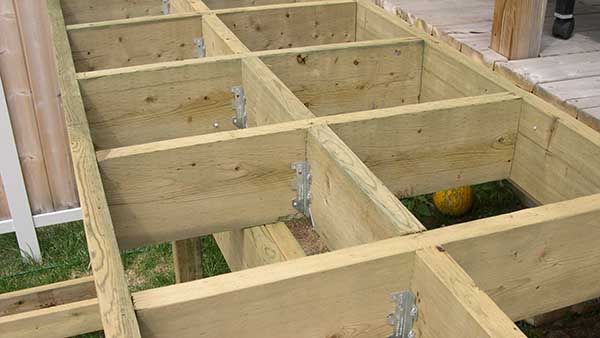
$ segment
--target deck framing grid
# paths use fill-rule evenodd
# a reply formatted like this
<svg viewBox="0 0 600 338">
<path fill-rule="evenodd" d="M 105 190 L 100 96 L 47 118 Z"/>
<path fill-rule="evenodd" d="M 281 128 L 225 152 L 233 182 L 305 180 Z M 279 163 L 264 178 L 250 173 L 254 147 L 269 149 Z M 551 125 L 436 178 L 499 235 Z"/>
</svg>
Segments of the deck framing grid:
<svg viewBox="0 0 600 338">
<path fill-rule="evenodd" d="M 99 7 L 94 1 L 48 0 L 64 107 L 94 277 L 0 295 L 0 335 L 10 337 L 65 337 L 103 329 L 107 337 L 256 337 L 388 337 L 387 315 L 393 308 L 389 294 L 410 289 L 417 295 L 419 318 L 415 324 L 418 337 L 525 337 L 512 322 L 600 296 L 600 136 L 571 117 L 481 66 L 470 63 L 459 53 L 365 0 L 342 0 L 273 4 L 243 8 L 209 9 L 225 1 L 171 0 L 170 15 L 159 16 L 160 0 L 106 1 Z M 118 250 L 167 241 L 178 241 L 213 233 L 234 273 L 130 294 Z M 394 195 L 413 196 L 446 188 L 507 178 L 542 206 L 428 232 Z M 311 214 L 315 229 L 333 252 L 307 257 L 280 219 L 294 215 L 291 163 L 304 160 L 312 166 Z M 227 91 L 234 85 L 243 85 L 250 128 L 238 130 L 224 122 L 231 116 Z M 207 58 L 189 59 L 189 42 L 200 34 L 205 41 Z M 235 1 L 237 7 L 249 6 L 248 1 Z"/>
</svg>

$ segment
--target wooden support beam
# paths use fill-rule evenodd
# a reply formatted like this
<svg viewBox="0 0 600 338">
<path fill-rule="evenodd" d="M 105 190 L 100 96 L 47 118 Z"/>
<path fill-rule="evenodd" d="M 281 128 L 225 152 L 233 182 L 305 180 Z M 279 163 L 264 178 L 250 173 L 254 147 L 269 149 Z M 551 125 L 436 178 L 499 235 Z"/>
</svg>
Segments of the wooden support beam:
<svg viewBox="0 0 600 338">
<path fill-rule="evenodd" d="M 495 0 L 495 4 L 492 29 L 490 48 L 506 57 L 510 60 L 538 57 L 540 52 L 547 2 L 546 0 Z"/>
<path fill-rule="evenodd" d="M 195 58 L 197 47 L 193 44 L 195 38 L 202 38 L 202 15 L 194 13 L 138 18 L 67 26 L 68 33 L 77 72 L 84 72 L 162 62 Z"/>
<path fill-rule="evenodd" d="M 183 283 L 203 278 L 202 259 L 202 251 L 201 238 L 199 237 L 187 239 L 173 242 L 172 245 L 174 261 L 174 266 L 176 283 Z"/>
<path fill-rule="evenodd" d="M 328 126 L 318 126 L 310 129 L 307 144 L 307 157 L 311 170 L 311 213 L 313 224 L 329 248 L 334 250 L 372 242 L 396 236 L 423 231 L 425 228 L 342 141 Z"/>
<path fill-rule="evenodd" d="M 71 145 L 72 160 L 83 214 L 84 226 L 91 264 L 95 279 L 98 301 L 104 332 L 107 337 L 126 337 L 137 338 L 141 337 L 128 288 L 117 242 L 100 175 L 84 107 L 75 76 L 75 71 L 61 7 L 60 0 L 49 0 L 48 4 L 51 26 L 55 47 L 55 57 L 58 65 L 59 81 L 68 134 Z"/>
<path fill-rule="evenodd" d="M 253 227 L 241 230 L 214 234 L 215 239 L 231 270 L 236 271 L 300 258 L 306 255 L 284 222 L 279 222 L 268 225 Z"/>
<path fill-rule="evenodd" d="M 440 247 L 436 248 L 427 248 L 417 251 L 416 256 L 411 289 L 413 293 L 417 295 L 419 317 L 416 323 L 416 332 L 418 337 L 444 338 L 449 337 L 512 338 L 527 338 L 516 325 L 498 307 L 488 295 L 482 291 L 463 269 Z"/>
</svg>

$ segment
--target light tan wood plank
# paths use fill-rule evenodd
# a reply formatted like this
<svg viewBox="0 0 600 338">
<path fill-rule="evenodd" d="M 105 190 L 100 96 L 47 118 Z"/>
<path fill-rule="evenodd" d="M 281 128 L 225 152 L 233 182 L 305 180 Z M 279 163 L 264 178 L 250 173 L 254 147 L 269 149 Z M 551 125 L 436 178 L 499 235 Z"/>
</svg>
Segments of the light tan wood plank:
<svg viewBox="0 0 600 338">
<path fill-rule="evenodd" d="M 88 77 L 80 80 L 80 85 L 94 143 L 97 149 L 105 149 L 193 135 L 212 133 L 236 128 L 231 121 L 231 117 L 235 115 L 231 103 L 233 96 L 231 88 L 242 84 L 240 59 L 232 59 L 215 62 L 205 59 L 196 63 L 166 68 L 118 73 L 107 76 Z"/>
<path fill-rule="evenodd" d="M 464 270 L 446 253 L 436 248 L 428 248 L 417 251 L 411 289 L 413 293 L 417 295 L 419 317 L 416 322 L 416 327 L 415 331 L 419 337 L 430 337 L 434 338 L 455 337 L 526 338 L 516 325 L 502 312 L 488 295 L 480 289 Z"/>
<path fill-rule="evenodd" d="M 218 16 L 229 28 L 249 49 L 254 51 L 295 47 L 333 43 L 355 41 L 356 7 L 354 3 L 346 1 L 329 1 L 313 3 L 309 2 L 305 3 L 286 5 L 277 5 L 262 7 L 246 8 L 234 11 L 226 11 L 218 12 Z"/>
<path fill-rule="evenodd" d="M 242 230 L 213 234 L 231 270 L 236 271 L 304 257 L 304 252 L 287 227 L 285 223 L 280 222 L 269 225 L 253 227 Z"/>
<path fill-rule="evenodd" d="M 537 57 L 540 52 L 547 0 L 532 0 L 528 1 L 512 0 L 495 0 L 491 40 L 490 44 L 491 48 L 511 60 Z"/>
<path fill-rule="evenodd" d="M 227 1 L 219 0 L 203 0 L 209 8 L 213 10 L 232 8 L 236 8 L 256 6 L 261 6 L 279 4 L 300 2 L 297 0 L 225 0 Z"/>
<path fill-rule="evenodd" d="M 202 17 L 197 14 L 181 14 L 149 18 L 143 20 L 133 19 L 116 22 L 109 22 L 74 25 L 67 27 L 76 69 L 79 72 L 84 72 L 105 69 L 133 66 L 137 65 L 195 58 L 196 48 L 193 39 L 202 38 Z"/>
<path fill-rule="evenodd" d="M 595 244 L 600 240 L 599 225 L 600 194 L 536 208 L 528 209 L 508 215 L 485 219 L 465 224 L 465 229 L 470 229 L 473 237 L 467 240 L 453 242 L 443 246 L 452 256 L 469 274 L 481 289 L 485 291 L 513 321 L 519 320 L 558 309 L 600 296 L 600 289 L 595 275 L 600 271 L 600 255 Z M 495 225 L 509 230 L 504 233 L 480 235 Z"/>
<path fill-rule="evenodd" d="M 297 128 L 294 124 L 285 128 L 267 126 L 172 140 L 106 151 L 99 155 L 106 193 L 119 243 L 123 248 L 127 248 L 165 241 L 181 239 L 274 222 L 281 217 L 294 213 L 291 203 L 295 193 L 291 190 L 294 173 L 290 164 L 305 158 L 305 144 L 306 130 Z"/>
<path fill-rule="evenodd" d="M 61 91 L 62 101 L 71 148 L 72 159 L 83 215 L 84 226 L 92 270 L 94 275 L 100 312 L 100 316 L 106 336 L 111 337 L 126 337 L 137 338 L 141 337 L 126 279 L 119 250 L 98 167 L 82 100 L 77 81 L 75 77 L 75 72 L 61 8 L 59 0 L 49 0 L 48 5 Z"/>
<path fill-rule="evenodd" d="M 542 203 L 554 202 L 600 192 L 600 134 L 548 104 L 536 98 L 531 98 L 524 102 L 513 166 L 510 177 L 518 185 Z"/>
<path fill-rule="evenodd" d="M 202 246 L 200 237 L 197 237 L 173 242 L 172 245 L 174 264 L 175 277 L 176 283 L 183 283 L 203 278 L 202 257 Z"/>
<path fill-rule="evenodd" d="M 401 196 L 413 196 L 458 186 L 475 184 L 507 178 L 511 168 L 517 134 L 517 128 L 522 102 L 513 94 L 495 94 L 486 96 L 458 99 L 357 113 L 348 117 L 370 116 L 371 118 L 353 122 L 343 123 L 334 122 L 329 125 L 357 155 L 384 183 L 393 192 Z"/>
<path fill-rule="evenodd" d="M 0 316 L 5 316 L 30 311 L 47 308 L 97 297 L 93 277 L 85 277 L 83 278 L 75 279 L 12 292 L 0 294 Z"/>
<path fill-rule="evenodd" d="M 294 50 L 284 54 L 261 57 L 271 69 L 314 114 L 319 116 L 417 103 L 420 96 L 423 44 L 421 40 L 392 41 L 386 42 L 365 42 L 323 50 L 319 50 L 299 52 Z"/>
<path fill-rule="evenodd" d="M 300 120 L 314 117 L 314 115 L 269 68 L 259 59 L 251 57 L 243 59 L 242 66 L 242 73 L 243 85 L 246 95 L 246 108 L 248 116 L 248 126 L 257 126 L 283 122 L 296 120 Z"/>
<path fill-rule="evenodd" d="M 34 338 L 38 337 L 59 338 L 69 337 L 81 334 L 103 330 L 99 307 L 97 299 L 91 299 L 44 309 L 37 310 L 8 316 L 0 316 L 0 325 L 3 335 L 8 332 L 11 338 Z"/>
<path fill-rule="evenodd" d="M 203 31 L 206 47 L 206 55 L 211 56 L 246 53 L 250 51 L 229 29 L 216 15 L 207 15 L 203 17 Z"/>
<path fill-rule="evenodd" d="M 399 18 L 392 15 L 388 12 L 368 0 L 366 1 L 357 1 L 357 11 L 356 15 L 357 19 L 356 28 L 356 41 L 406 37 L 412 37 L 414 36 L 408 28 L 407 30 L 407 24 Z"/>
<path fill-rule="evenodd" d="M 162 2 L 155 0 L 105 0 L 101 1 L 95 0 L 59 0 L 63 10 L 66 24 L 72 24 L 94 22 L 119 19 L 124 19 L 143 16 L 162 15 Z"/>
<path fill-rule="evenodd" d="M 310 207 L 313 224 L 330 249 L 338 249 L 372 242 L 409 233 L 419 232 L 425 230 L 423 226 L 341 140 L 327 126 L 319 126 L 310 129 L 308 140 L 307 158 L 311 169 L 311 202 Z"/>
<path fill-rule="evenodd" d="M 464 96 L 470 96 L 497 93 L 505 90 L 500 81 L 496 81 L 497 77 L 491 77 L 489 71 L 480 68 L 470 64 L 465 60 L 454 54 L 446 53 L 444 49 L 438 46 L 434 46 L 431 42 L 427 42 L 424 50 L 423 69 L 423 74 L 421 94 L 421 102 L 453 98 Z M 455 79 L 461 79 L 459 82 Z"/>
</svg>

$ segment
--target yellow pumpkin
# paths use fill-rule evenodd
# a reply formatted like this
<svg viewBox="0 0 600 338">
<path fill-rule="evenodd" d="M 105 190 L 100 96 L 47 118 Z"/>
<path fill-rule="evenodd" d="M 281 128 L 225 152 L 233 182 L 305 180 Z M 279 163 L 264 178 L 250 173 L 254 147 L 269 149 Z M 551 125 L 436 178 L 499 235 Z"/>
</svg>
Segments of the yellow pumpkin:
<svg viewBox="0 0 600 338">
<path fill-rule="evenodd" d="M 467 213 L 471 208 L 473 204 L 474 194 L 472 189 L 469 185 L 457 188 L 436 192 L 433 196 L 433 200 L 434 204 L 440 213 L 451 216 L 461 216 Z"/>
</svg>

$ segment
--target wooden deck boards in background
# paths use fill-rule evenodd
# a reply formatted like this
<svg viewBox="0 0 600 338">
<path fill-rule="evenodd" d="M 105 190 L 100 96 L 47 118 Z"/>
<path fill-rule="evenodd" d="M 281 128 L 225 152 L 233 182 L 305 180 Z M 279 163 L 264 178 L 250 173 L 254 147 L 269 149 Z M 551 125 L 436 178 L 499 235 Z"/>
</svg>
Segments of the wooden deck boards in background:
<svg viewBox="0 0 600 338">
<path fill-rule="evenodd" d="M 510 61 L 489 48 L 494 0 L 373 0 L 389 11 L 395 12 L 408 22 L 439 38 L 479 62 L 498 71 L 511 79 L 524 89 L 531 91 L 556 105 L 566 109 L 570 113 L 596 130 L 600 131 L 600 0 L 576 0 L 576 26 L 574 36 L 569 40 L 556 39 L 550 35 L 553 21 L 554 0 L 549 1 L 540 58 Z"/>
</svg>

